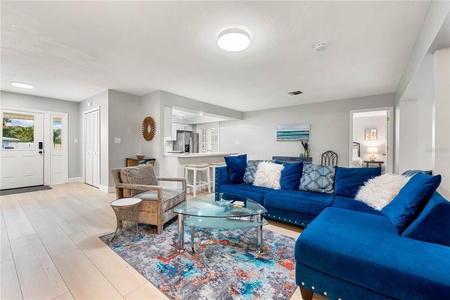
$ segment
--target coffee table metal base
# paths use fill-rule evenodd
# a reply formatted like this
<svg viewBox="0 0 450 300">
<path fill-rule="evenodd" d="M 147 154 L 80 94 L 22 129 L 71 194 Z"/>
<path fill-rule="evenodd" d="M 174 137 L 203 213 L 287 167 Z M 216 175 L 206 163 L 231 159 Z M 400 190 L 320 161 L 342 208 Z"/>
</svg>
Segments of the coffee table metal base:
<svg viewBox="0 0 450 300">
<path fill-rule="evenodd" d="M 263 229 L 264 221 L 261 214 L 258 214 L 257 217 L 257 227 L 256 225 L 257 231 L 256 233 L 257 237 L 256 248 L 256 252 L 260 254 L 263 253 L 262 247 L 263 243 Z M 178 214 L 178 250 L 179 252 L 183 252 L 185 251 L 184 246 L 184 236 L 185 232 L 184 215 L 182 214 Z M 195 253 L 194 242 L 194 233 L 195 227 L 190 225 L 191 229 L 191 249 L 193 253 Z"/>
</svg>

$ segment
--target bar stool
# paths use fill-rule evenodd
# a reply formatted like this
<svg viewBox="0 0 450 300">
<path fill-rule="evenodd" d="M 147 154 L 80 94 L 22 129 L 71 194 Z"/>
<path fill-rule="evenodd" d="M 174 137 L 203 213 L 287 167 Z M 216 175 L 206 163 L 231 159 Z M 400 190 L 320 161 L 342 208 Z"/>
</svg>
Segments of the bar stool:
<svg viewBox="0 0 450 300">
<path fill-rule="evenodd" d="M 215 187 L 216 171 L 215 173 L 216 167 L 226 166 L 225 162 L 213 162 L 209 164 L 210 171 L 212 178 L 212 186 L 213 192 L 215 191 Z"/>
<path fill-rule="evenodd" d="M 191 187 L 193 190 L 193 196 L 196 197 L 196 192 L 197 188 L 207 187 L 208 189 L 208 193 L 211 193 L 211 188 L 210 171 L 209 164 L 204 163 L 206 164 L 190 164 L 185 166 L 185 173 L 186 183 L 187 181 L 186 187 Z M 188 177 L 189 175 L 189 171 L 192 171 L 193 175 L 193 179 L 192 183 L 189 183 Z M 201 175 L 205 173 L 203 172 L 206 172 L 206 177 L 205 181 L 201 180 Z M 199 177 L 197 177 L 197 172 L 200 172 Z"/>
</svg>

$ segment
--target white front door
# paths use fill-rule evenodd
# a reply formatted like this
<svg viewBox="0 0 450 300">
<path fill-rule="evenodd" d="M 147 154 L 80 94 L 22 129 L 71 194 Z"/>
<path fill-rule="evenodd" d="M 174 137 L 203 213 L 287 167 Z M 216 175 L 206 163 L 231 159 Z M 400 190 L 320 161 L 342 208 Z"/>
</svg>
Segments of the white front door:
<svg viewBox="0 0 450 300">
<path fill-rule="evenodd" d="M 44 122 L 43 114 L 39 113 L 35 113 L 14 111 L 1 111 L 2 119 L 2 128 L 1 133 L 2 143 L 0 165 L 1 172 L 0 179 L 0 189 L 6 189 L 32 186 L 43 185 L 44 181 L 43 136 L 43 128 Z"/>
</svg>

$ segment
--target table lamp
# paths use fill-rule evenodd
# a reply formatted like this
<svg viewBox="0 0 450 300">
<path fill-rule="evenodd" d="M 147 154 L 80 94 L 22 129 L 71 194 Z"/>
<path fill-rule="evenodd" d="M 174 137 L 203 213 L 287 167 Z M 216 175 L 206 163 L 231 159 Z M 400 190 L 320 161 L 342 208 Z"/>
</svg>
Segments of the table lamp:
<svg viewBox="0 0 450 300">
<path fill-rule="evenodd" d="M 370 159 L 370 161 L 375 161 L 376 159 L 375 153 L 376 155 L 378 152 L 378 148 L 376 147 L 368 147 L 367 149 L 367 153 L 370 154 L 371 154 Z"/>
</svg>

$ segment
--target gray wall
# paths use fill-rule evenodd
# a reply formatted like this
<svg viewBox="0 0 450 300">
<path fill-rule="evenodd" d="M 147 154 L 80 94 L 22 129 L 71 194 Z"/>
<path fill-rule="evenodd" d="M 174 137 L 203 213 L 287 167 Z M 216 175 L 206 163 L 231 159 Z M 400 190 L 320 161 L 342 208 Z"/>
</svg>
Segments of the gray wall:
<svg viewBox="0 0 450 300">
<path fill-rule="evenodd" d="M 300 141 L 276 142 L 276 130 L 277 124 L 303 123 L 311 123 L 310 138 L 311 155 L 314 163 L 320 163 L 320 155 L 327 150 L 332 150 L 339 154 L 339 165 L 348 167 L 349 149 L 351 140 L 349 130 L 350 110 L 394 106 L 395 100 L 395 94 L 381 95 L 304 105 L 275 109 L 257 111 L 244 113 L 244 120 L 224 122 L 220 124 L 220 150 L 225 152 L 232 151 L 248 154 L 248 159 L 270 159 L 274 155 L 297 156 L 304 151 Z"/>
<path fill-rule="evenodd" d="M 75 143 L 73 139 L 78 138 L 80 141 L 81 135 L 79 129 L 79 120 L 78 116 L 79 104 L 75 102 L 65 101 L 56 99 L 13 93 L 1 91 L 0 93 L 1 99 L 1 107 L 6 108 L 39 110 L 44 111 L 64 113 L 68 113 L 68 147 L 69 145 L 68 152 L 68 175 L 69 179 L 79 177 L 80 169 L 79 171 L 80 161 L 80 143 Z"/>
</svg>

